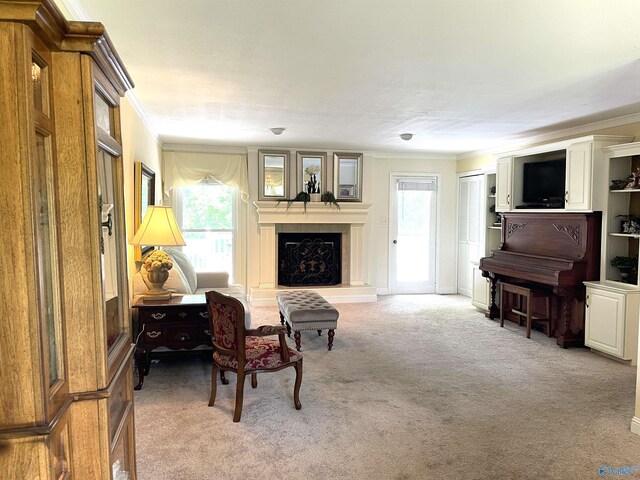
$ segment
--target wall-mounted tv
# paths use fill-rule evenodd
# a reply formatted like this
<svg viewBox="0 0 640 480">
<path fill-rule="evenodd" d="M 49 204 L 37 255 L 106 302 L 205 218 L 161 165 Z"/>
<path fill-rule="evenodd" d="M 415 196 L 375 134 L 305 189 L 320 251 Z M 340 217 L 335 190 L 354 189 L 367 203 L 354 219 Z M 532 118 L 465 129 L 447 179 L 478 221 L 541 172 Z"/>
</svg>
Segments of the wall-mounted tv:
<svg viewBox="0 0 640 480">
<path fill-rule="evenodd" d="M 564 208 L 565 187 L 566 158 L 560 159 L 540 162 L 528 163 L 524 163 L 523 194 L 523 201 L 528 204 L 535 204 L 535 208 Z"/>
</svg>

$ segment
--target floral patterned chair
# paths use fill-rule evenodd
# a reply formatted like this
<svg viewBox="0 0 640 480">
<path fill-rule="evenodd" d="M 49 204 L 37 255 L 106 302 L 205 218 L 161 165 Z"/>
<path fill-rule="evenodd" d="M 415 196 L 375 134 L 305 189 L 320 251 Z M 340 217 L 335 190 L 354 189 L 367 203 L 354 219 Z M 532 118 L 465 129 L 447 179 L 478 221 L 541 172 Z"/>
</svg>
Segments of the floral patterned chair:
<svg viewBox="0 0 640 480">
<path fill-rule="evenodd" d="M 243 402 L 244 381 L 247 374 L 251 374 L 251 386 L 257 388 L 257 373 L 277 371 L 289 367 L 294 367 L 296 371 L 294 391 L 294 403 L 297 410 L 301 409 L 299 394 L 302 377 L 302 355 L 287 346 L 285 338 L 286 328 L 282 326 L 263 326 L 253 329 L 245 329 L 245 309 L 238 299 L 213 291 L 207 291 L 206 296 L 214 351 L 213 356 L 212 379 L 209 406 L 214 406 L 216 394 L 218 370 L 235 372 L 237 374 L 236 401 L 233 422 L 239 422 L 241 417 Z M 269 339 L 264 337 L 278 335 L 278 339 Z"/>
</svg>

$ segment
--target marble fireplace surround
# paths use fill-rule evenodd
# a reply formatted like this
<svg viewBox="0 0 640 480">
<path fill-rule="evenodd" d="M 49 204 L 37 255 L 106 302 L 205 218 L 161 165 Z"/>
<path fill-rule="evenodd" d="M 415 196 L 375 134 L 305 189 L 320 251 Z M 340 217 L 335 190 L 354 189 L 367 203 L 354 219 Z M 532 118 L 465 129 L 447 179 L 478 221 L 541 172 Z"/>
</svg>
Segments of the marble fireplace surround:
<svg viewBox="0 0 640 480">
<path fill-rule="evenodd" d="M 350 203 L 341 203 L 339 209 L 316 202 L 307 202 L 306 213 L 302 204 L 296 203 L 287 208 L 287 202 L 256 201 L 260 238 L 260 272 L 258 288 L 252 288 L 250 292 L 251 305 L 275 305 L 275 293 L 291 287 L 277 286 L 277 232 L 342 232 L 343 283 L 337 286 L 327 287 L 296 287 L 311 289 L 319 293 L 329 301 L 335 303 L 360 302 L 377 301 L 375 288 L 365 284 L 363 276 L 364 255 L 363 248 L 364 244 L 363 233 L 371 204 L 354 202 Z"/>
</svg>

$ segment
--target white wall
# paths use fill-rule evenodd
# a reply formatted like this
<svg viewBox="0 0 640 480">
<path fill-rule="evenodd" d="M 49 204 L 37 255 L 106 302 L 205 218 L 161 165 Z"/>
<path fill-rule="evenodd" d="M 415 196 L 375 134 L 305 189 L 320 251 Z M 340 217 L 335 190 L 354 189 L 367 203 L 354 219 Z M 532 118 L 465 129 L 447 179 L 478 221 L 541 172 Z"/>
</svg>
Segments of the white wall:
<svg viewBox="0 0 640 480">
<path fill-rule="evenodd" d="M 148 128 L 129 100 L 125 97 L 121 101 L 122 142 L 123 146 L 123 169 L 127 238 L 128 243 L 134 236 L 134 196 L 135 192 L 134 181 L 134 162 L 141 162 L 156 173 L 156 183 L 155 187 L 156 205 L 162 202 L 161 188 L 161 147 L 153 132 Z M 132 278 L 136 271 L 134 256 L 134 247 L 128 244 L 127 248 L 130 288 L 132 293 Z"/>
<path fill-rule="evenodd" d="M 436 283 L 436 293 L 454 293 L 456 277 L 455 264 L 456 192 L 456 162 L 454 156 L 426 154 L 421 156 L 396 154 L 390 155 L 365 152 L 363 158 L 363 202 L 372 204 L 364 231 L 364 276 L 365 282 L 377 288 L 380 294 L 388 293 L 388 253 L 389 185 L 391 172 L 436 174 L 440 177 L 438 215 L 438 240 Z M 247 221 L 247 289 L 257 288 L 259 284 L 260 244 L 258 219 L 255 206 L 251 203 L 257 200 L 258 192 L 258 148 L 248 148 L 248 159 L 250 190 L 250 200 Z M 290 151 L 290 180 L 289 198 L 296 196 L 295 180 L 295 158 L 296 150 L 314 150 L 310 148 L 300 149 L 277 148 Z M 328 163 L 332 165 L 333 151 L 328 151 Z"/>
<path fill-rule="evenodd" d="M 365 277 L 369 283 L 377 288 L 380 294 L 388 293 L 389 237 L 389 198 L 391 173 L 426 173 L 439 175 L 437 216 L 436 293 L 454 293 L 456 278 L 455 260 L 456 256 L 455 246 L 456 224 L 456 162 L 453 156 L 426 154 L 422 156 L 396 154 L 398 155 L 373 155 L 365 165 L 365 175 L 370 174 L 370 186 L 365 179 L 365 201 L 371 201 L 370 218 L 365 230 L 365 240 L 369 254 L 367 255 L 368 277 L 365 271 Z"/>
</svg>

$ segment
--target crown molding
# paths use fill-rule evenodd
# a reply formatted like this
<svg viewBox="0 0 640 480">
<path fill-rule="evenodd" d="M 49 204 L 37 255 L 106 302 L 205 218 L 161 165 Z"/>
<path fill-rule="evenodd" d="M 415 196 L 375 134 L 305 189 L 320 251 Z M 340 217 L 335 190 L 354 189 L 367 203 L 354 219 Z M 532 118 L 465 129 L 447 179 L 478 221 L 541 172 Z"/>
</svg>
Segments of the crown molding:
<svg viewBox="0 0 640 480">
<path fill-rule="evenodd" d="M 591 133 L 595 131 L 636 123 L 640 123 L 640 113 L 636 113 L 599 121 L 533 136 L 525 137 L 515 142 L 500 147 L 496 147 L 489 149 L 473 151 L 458 155 L 456 159 L 460 160 L 474 158 L 485 155 L 493 155 L 507 151 L 516 151 L 536 144 L 559 140 Z"/>
<path fill-rule="evenodd" d="M 149 133 L 160 147 L 164 148 L 163 143 L 158 133 L 155 129 L 151 122 L 146 113 L 138 101 L 138 100 L 133 91 L 129 90 L 125 95 L 127 99 L 131 105 L 142 121 Z"/>
<path fill-rule="evenodd" d="M 82 21 L 89 21 L 89 18 L 85 11 L 80 6 L 76 0 L 55 0 L 55 3 L 64 7 L 71 16 L 73 20 Z"/>
<path fill-rule="evenodd" d="M 246 147 L 234 147 L 210 145 L 189 144 L 165 143 L 161 146 L 163 151 L 187 152 L 198 153 L 210 153 L 233 154 L 241 154 L 246 155 L 248 152 Z"/>
</svg>

